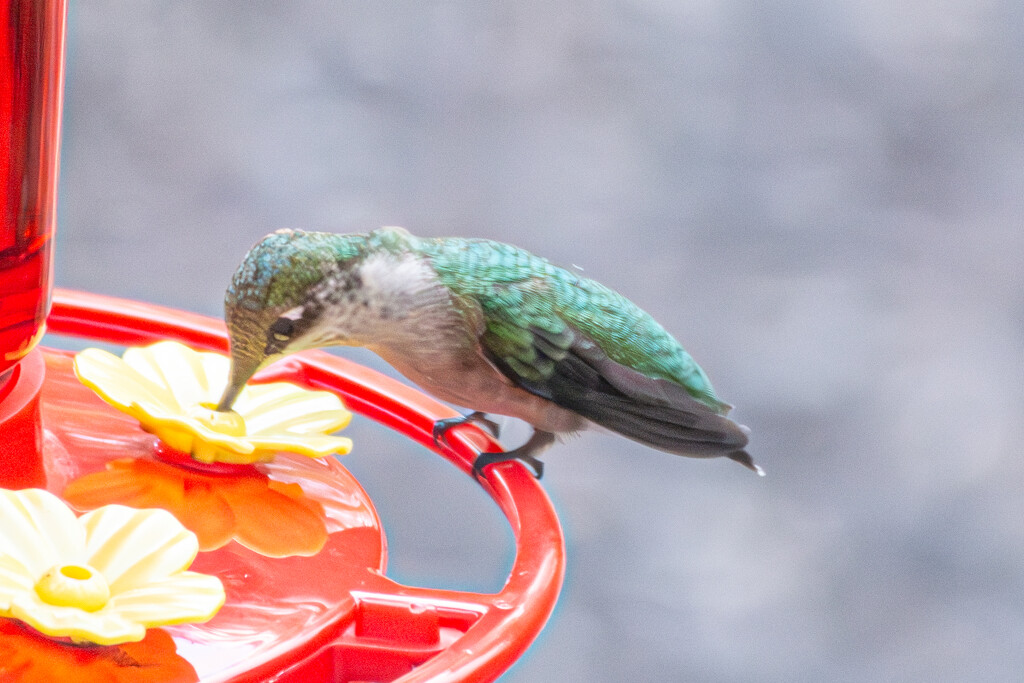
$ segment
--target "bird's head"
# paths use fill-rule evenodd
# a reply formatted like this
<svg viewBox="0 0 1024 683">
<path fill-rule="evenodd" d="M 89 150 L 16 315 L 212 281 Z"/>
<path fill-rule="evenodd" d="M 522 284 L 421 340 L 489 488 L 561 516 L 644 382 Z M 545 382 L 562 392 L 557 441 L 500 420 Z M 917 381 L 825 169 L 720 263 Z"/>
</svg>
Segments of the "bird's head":
<svg viewBox="0 0 1024 683">
<path fill-rule="evenodd" d="M 229 383 L 218 405 L 218 410 L 228 410 L 248 380 L 258 370 L 287 354 L 340 341 L 335 339 L 323 339 L 323 327 L 319 324 L 325 307 L 325 291 L 354 270 L 365 235 L 340 235 L 283 230 L 265 237 L 248 252 L 234 275 L 225 296 L 225 316 L 230 338 L 231 367 Z"/>
</svg>

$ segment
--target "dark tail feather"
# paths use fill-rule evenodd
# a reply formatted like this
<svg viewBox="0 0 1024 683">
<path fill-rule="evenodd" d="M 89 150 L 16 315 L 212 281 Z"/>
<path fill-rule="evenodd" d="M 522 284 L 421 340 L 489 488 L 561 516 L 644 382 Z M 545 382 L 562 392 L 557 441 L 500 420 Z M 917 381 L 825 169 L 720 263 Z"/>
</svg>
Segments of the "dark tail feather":
<svg viewBox="0 0 1024 683">
<path fill-rule="evenodd" d="M 694 457 L 727 457 L 760 474 L 764 474 L 744 449 L 748 442 L 749 430 L 691 396 L 683 387 L 667 381 L 648 377 L 614 362 L 592 347 L 585 356 L 570 354 L 557 364 L 543 391 L 534 392 L 575 411 L 590 420 L 622 435 L 662 451 Z"/>
<path fill-rule="evenodd" d="M 758 474 L 760 476 L 765 476 L 765 471 L 753 461 L 752 457 L 744 450 L 739 450 L 726 455 L 726 457 L 737 462 Z"/>
<path fill-rule="evenodd" d="M 574 411 L 592 422 L 653 448 L 680 455 L 702 458 L 725 456 L 760 474 L 764 474 L 744 449 L 748 442 L 749 430 L 724 416 L 727 406 L 719 401 L 710 406 L 691 395 L 683 386 L 667 380 L 650 377 L 612 360 L 595 343 L 579 338 L 568 353 L 552 359 L 553 372 L 542 381 L 534 381 L 517 374 L 499 358 L 489 357 L 495 366 L 527 391 Z"/>
</svg>

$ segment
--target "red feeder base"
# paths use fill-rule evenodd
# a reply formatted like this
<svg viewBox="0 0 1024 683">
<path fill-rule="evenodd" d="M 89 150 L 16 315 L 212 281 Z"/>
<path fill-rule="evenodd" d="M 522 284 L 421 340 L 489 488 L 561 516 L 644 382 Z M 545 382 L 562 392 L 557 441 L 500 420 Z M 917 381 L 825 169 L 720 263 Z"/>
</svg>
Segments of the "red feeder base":
<svg viewBox="0 0 1024 683">
<path fill-rule="evenodd" d="M 228 602 L 210 623 L 152 629 L 142 643 L 81 649 L 51 642 L 11 622 L 0 622 L 0 671 L 22 671 L 22 680 L 142 680 L 209 681 L 491 681 L 507 669 L 539 633 L 555 604 L 564 571 L 563 538 L 551 504 L 529 472 L 516 461 L 491 467 L 485 486 L 510 520 L 517 540 L 517 557 L 504 589 L 493 595 L 402 586 L 385 577 L 386 545 L 380 522 L 368 496 L 337 459 L 315 460 L 286 453 L 267 465 L 212 471 L 174 466 L 160 458 L 155 437 L 144 432 L 136 421 L 108 406 L 74 377 L 69 353 L 44 349 L 24 359 L 0 410 L 4 438 L 17 433 L 17 449 L 1 452 L 5 487 L 44 486 L 81 510 L 113 502 L 169 509 L 199 537 L 202 550 L 192 569 L 221 577 Z M 452 415 L 451 410 L 398 382 L 328 354 L 312 353 L 284 360 L 259 377 L 265 381 L 286 381 L 338 393 L 348 406 L 433 448 L 431 430 L 434 420 Z M 200 349 L 224 351 L 228 344 L 220 321 L 133 302 L 57 290 L 48 324 L 51 332 L 122 344 L 143 344 L 170 337 Z M 452 448 L 440 452 L 467 473 L 478 450 L 496 445 L 478 428 L 468 425 L 452 430 Z M 45 384 L 38 391 L 45 359 Z"/>
<path fill-rule="evenodd" d="M 39 416 L 39 395 L 43 385 L 45 369 L 42 353 L 34 349 L 11 370 L 5 382 L 0 387 L 0 479 L 0 487 L 12 489 L 43 487 L 46 479 L 42 464 L 42 431 Z"/>
</svg>

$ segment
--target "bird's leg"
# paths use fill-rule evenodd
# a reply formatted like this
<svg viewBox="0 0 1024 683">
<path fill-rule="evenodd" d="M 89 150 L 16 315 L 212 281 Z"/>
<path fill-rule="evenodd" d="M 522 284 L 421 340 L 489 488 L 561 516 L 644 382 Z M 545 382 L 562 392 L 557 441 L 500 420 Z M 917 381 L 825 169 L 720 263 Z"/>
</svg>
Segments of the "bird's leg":
<svg viewBox="0 0 1024 683">
<path fill-rule="evenodd" d="M 528 441 L 518 448 L 506 452 L 486 453 L 479 453 L 473 464 L 474 474 L 479 478 L 483 478 L 483 469 L 492 464 L 512 460 L 519 460 L 531 467 L 537 480 L 541 479 L 545 465 L 535 456 L 555 442 L 555 434 L 535 429 Z"/>
<path fill-rule="evenodd" d="M 494 438 L 498 438 L 500 434 L 500 427 L 497 422 L 488 418 L 484 412 L 479 411 L 475 411 L 468 414 L 460 416 L 438 420 L 433 424 L 432 434 L 434 442 L 436 446 L 441 446 L 441 441 L 445 439 L 448 431 L 456 426 L 467 423 L 476 423 L 488 431 Z"/>
</svg>

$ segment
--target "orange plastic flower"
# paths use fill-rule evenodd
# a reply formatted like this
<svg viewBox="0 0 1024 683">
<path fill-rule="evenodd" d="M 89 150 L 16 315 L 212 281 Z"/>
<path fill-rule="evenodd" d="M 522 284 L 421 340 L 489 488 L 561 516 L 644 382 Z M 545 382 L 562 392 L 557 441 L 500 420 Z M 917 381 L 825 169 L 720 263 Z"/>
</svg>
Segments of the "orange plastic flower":
<svg viewBox="0 0 1024 683">
<path fill-rule="evenodd" d="M 148 346 L 127 349 L 121 358 L 100 349 L 86 349 L 75 356 L 74 366 L 77 377 L 108 403 L 139 420 L 144 430 L 154 434 L 169 447 L 190 454 L 198 461 L 242 464 L 270 461 L 279 450 L 314 457 L 349 453 L 352 445 L 350 439 L 328 435 L 348 425 L 351 416 L 337 396 L 328 392 L 312 391 L 284 382 L 247 386 L 241 392 L 231 412 L 219 412 L 213 409 L 228 381 L 229 359 L 221 354 L 197 352 L 178 342 L 164 341 Z"/>
<path fill-rule="evenodd" d="M 108 646 L 76 646 L 52 640 L 13 620 L 0 620 L 0 681 L 16 681 L 20 683 L 52 683 L 56 681 L 73 681 L 80 683 L 188 683 L 198 681 L 197 673 L 190 663 L 176 653 L 175 642 L 164 629 L 149 629 L 142 641 Z"/>
<path fill-rule="evenodd" d="M 62 495 L 72 506 L 87 510 L 114 503 L 135 507 L 166 509 L 197 536 L 201 550 L 208 551 L 224 546 L 232 539 L 255 552 L 271 557 L 310 556 L 320 551 L 327 541 L 326 519 L 323 506 L 307 497 L 298 484 L 275 481 L 254 468 L 239 474 L 209 474 L 145 459 L 126 458 L 108 462 L 106 471 L 86 475 L 70 483 Z"/>
</svg>

